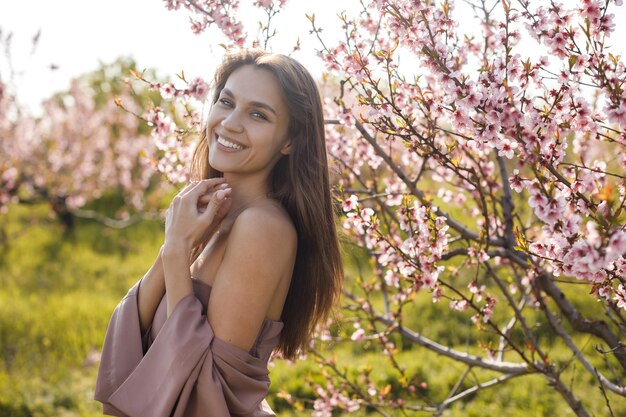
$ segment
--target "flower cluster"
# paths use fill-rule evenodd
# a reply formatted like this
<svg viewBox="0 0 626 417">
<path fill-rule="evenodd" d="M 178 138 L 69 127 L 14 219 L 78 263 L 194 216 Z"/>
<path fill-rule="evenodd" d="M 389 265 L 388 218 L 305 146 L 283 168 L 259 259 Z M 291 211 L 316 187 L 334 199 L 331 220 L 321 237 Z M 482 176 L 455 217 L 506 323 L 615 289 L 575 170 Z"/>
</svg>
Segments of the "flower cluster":
<svg viewBox="0 0 626 417">
<path fill-rule="evenodd" d="M 509 373 L 505 357 L 544 374 L 550 382 L 559 381 L 543 340 L 529 321 L 555 326 L 553 309 L 559 308 L 559 316 L 573 324 L 583 315 L 565 299 L 563 287 L 573 282 L 595 297 L 593 314 L 606 315 L 607 330 L 590 332 L 609 345 L 625 370 L 626 363 L 615 342 L 624 325 L 626 258 L 626 231 L 624 221 L 626 146 L 626 71 L 622 58 L 608 52 L 616 21 L 610 10 L 622 1 L 583 0 L 562 4 L 557 2 L 501 1 L 491 9 L 471 2 L 376 0 L 360 6 L 358 13 L 340 13 L 339 22 L 346 35 L 330 42 L 311 14 L 311 34 L 319 39 L 318 55 L 327 72 L 323 86 L 327 143 L 341 215 L 342 231 L 360 250 L 357 262 L 367 257 L 353 288 L 345 288 L 345 320 L 352 325 L 347 332 L 321 331 L 319 337 L 330 343 L 341 339 L 384 354 L 404 391 L 393 400 L 367 376 L 338 372 L 331 361 L 322 363 L 335 371 L 326 388 L 316 387 L 315 415 L 331 415 L 333 410 L 364 407 L 401 408 L 422 384 L 407 374 L 392 336 L 414 324 L 415 300 L 427 289 L 436 308 L 445 306 L 474 324 L 471 337 L 485 350 L 487 363 Z M 199 33 L 212 25 L 219 27 L 233 45 L 246 43 L 237 17 L 238 1 L 189 3 L 167 1 L 168 8 L 184 7 L 192 12 L 193 30 Z M 168 131 L 169 120 L 156 110 L 148 115 L 156 130 Z M 458 21 L 472 11 L 478 18 L 470 33 L 463 33 Z M 452 355 L 455 346 L 445 346 L 436 352 L 474 367 L 466 355 Z M 403 341 L 433 347 L 416 332 L 405 331 Z M 257 0 L 254 5 L 267 11 L 280 9 L 284 2 Z M 163 150 L 179 146 L 172 134 L 162 136 Z M 159 86 L 165 95 L 180 98 L 173 86 Z"/>
<path fill-rule="evenodd" d="M 154 107 L 144 114 L 143 118 L 152 129 L 151 136 L 156 147 L 156 155 L 150 161 L 159 172 L 165 175 L 169 182 L 176 184 L 181 184 L 189 181 L 189 174 L 188 169 L 195 145 L 194 139 L 198 134 L 201 124 L 200 117 L 196 107 L 198 103 L 203 104 L 209 92 L 209 85 L 201 77 L 196 77 L 188 81 L 183 73 L 177 77 L 186 85 L 181 89 L 171 82 L 162 83 L 150 81 L 140 74 L 132 72 L 136 79 L 147 85 L 150 90 L 159 92 L 162 99 L 171 102 L 168 113 L 161 107 Z"/>
<path fill-rule="evenodd" d="M 246 45 L 249 41 L 242 22 L 237 18 L 240 7 L 240 0 L 199 0 L 195 1 L 165 0 L 165 7 L 169 10 L 179 10 L 182 5 L 191 15 L 190 20 L 192 32 L 196 34 L 202 33 L 212 26 L 220 30 L 227 40 L 229 46 L 240 47 Z M 283 8 L 286 4 L 288 0 L 279 0 L 277 5 L 274 0 L 257 0 L 252 4 L 256 7 L 266 11 L 269 15 L 272 10 Z"/>
<path fill-rule="evenodd" d="M 342 393 L 333 384 L 328 384 L 325 390 L 320 386 L 316 387 L 315 392 L 317 397 L 313 405 L 314 410 L 311 415 L 314 417 L 332 417 L 333 410 L 338 409 L 344 410 L 348 412 L 353 412 L 360 409 L 360 401 L 351 399 L 347 397 Z"/>
</svg>

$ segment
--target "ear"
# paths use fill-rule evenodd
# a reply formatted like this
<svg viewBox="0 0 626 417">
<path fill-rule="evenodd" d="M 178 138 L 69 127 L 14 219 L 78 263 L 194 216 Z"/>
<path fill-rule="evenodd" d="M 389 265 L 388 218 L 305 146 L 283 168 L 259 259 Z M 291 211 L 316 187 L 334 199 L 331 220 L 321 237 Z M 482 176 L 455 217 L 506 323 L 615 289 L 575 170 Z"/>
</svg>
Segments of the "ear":
<svg viewBox="0 0 626 417">
<path fill-rule="evenodd" d="M 288 140 L 283 146 L 280 151 L 281 154 L 286 155 L 290 154 L 292 151 L 292 144 L 291 140 Z"/>
</svg>

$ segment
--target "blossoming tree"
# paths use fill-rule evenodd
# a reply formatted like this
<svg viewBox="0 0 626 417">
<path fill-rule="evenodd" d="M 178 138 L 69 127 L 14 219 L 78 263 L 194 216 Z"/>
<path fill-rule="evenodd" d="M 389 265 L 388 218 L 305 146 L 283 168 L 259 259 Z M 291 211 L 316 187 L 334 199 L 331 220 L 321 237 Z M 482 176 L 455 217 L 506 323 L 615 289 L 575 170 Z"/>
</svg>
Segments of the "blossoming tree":
<svg viewBox="0 0 626 417">
<path fill-rule="evenodd" d="M 345 32 L 344 40 L 327 39 L 312 13 L 309 17 L 311 36 L 318 41 L 316 53 L 325 66 L 326 134 L 345 239 L 357 265 L 344 290 L 341 314 L 318 334 L 323 343 L 351 343 L 379 355 L 393 381 L 381 384 L 371 377 L 379 363 L 357 369 L 350 364 L 337 363 L 330 353 L 313 345 L 310 355 L 324 367 L 327 384 L 315 386 L 314 415 L 329 416 L 335 410 L 369 410 L 385 415 L 420 411 L 437 415 L 481 391 L 519 378 L 542 377 L 577 416 L 625 412 L 626 332 L 626 174 L 626 74 L 623 59 L 610 49 L 615 22 L 611 12 L 622 0 L 582 0 L 565 4 L 523 0 L 475 0 L 462 3 L 474 20 L 473 31 L 459 26 L 461 3 L 429 0 L 377 0 L 361 2 L 359 12 L 340 14 L 338 22 Z M 66 103 L 48 103 L 49 123 L 19 122 L 9 89 L 0 83 L 0 130 L 2 142 L 0 205 L 18 197 L 16 184 L 29 184 L 25 191 L 34 191 L 52 177 L 60 183 L 48 184 L 74 208 L 95 197 L 107 179 L 128 180 L 127 196 L 134 202 L 151 175 L 134 169 L 140 156 L 175 183 L 187 180 L 185 169 L 202 118 L 192 102 L 206 99 L 208 83 L 180 75 L 181 84 L 156 82 L 134 71 L 133 75 L 175 105 L 138 109 L 130 96 L 120 95 L 115 102 L 152 125 L 152 146 L 121 140 L 119 149 L 132 149 L 131 153 L 107 154 L 99 126 L 111 124 L 135 131 L 137 122 L 111 111 L 89 121 L 80 114 L 89 113 L 94 100 L 75 84 Z M 271 48 L 273 38 L 282 35 L 271 27 L 273 17 L 292 3 L 258 0 L 253 5 L 268 15 L 257 40 L 248 35 L 239 14 L 242 8 L 238 0 L 165 0 L 166 8 L 188 12 L 195 34 L 214 27 L 223 33 L 227 47 L 258 46 Z M 444 392 L 429 392 L 429 382 L 405 364 L 407 353 L 425 349 L 458 370 L 458 379 Z M 447 307 L 456 327 L 447 331 L 462 333 L 470 343 L 449 344 L 428 326 L 426 307 L 440 312 Z M 6 132 L 28 139 L 35 125 L 54 141 L 41 149 L 21 140 L 19 146 L 10 146 Z M 48 152 L 47 162 L 18 174 L 17 170 L 32 152 Z M 581 394 L 593 388 L 601 402 L 581 401 Z M 104 176 L 95 160 L 114 163 Z M 283 393 L 286 401 L 299 401 L 289 393 Z M 96 142 L 74 148 L 88 139 Z M 58 156 L 58 149 L 73 150 Z"/>
<path fill-rule="evenodd" d="M 395 410 L 406 412 L 421 410 L 439 415 L 454 402 L 465 400 L 477 391 L 530 375 L 541 375 L 578 417 L 591 413 L 578 394 L 590 384 L 564 380 L 564 372 L 576 362 L 587 374 L 602 402 L 601 413 L 622 411 L 626 388 L 621 377 L 626 371 L 626 213 L 626 75 L 623 59 L 610 50 L 615 22 L 611 10 L 623 1 L 584 0 L 563 4 L 524 0 L 463 2 L 473 15 L 475 30 L 463 33 L 454 1 L 364 1 L 358 14 L 341 13 L 338 21 L 345 33 L 344 40 L 329 40 L 310 14 L 311 36 L 318 39 L 316 52 L 326 66 L 327 137 L 344 232 L 369 266 L 343 293 L 343 316 L 354 330 L 320 330 L 320 338 L 365 345 L 387 357 L 386 365 L 396 375 L 396 386 L 376 386 L 369 376 L 373 369 L 355 370 L 314 349 L 311 354 L 327 368 L 328 385 L 316 387 L 315 414 L 322 417 L 337 409 L 352 411 L 363 407 L 387 416 Z M 269 0 L 253 2 L 269 16 L 261 28 L 261 39 L 251 40 L 239 17 L 239 1 L 165 0 L 168 9 L 185 9 L 197 34 L 213 26 L 223 32 L 229 46 L 271 46 L 271 18 L 287 5 Z M 430 337 L 427 323 L 420 323 L 414 300 L 425 297 L 446 305 L 471 327 L 468 334 L 476 346 L 447 346 Z M 408 371 L 399 353 L 419 346 L 461 366 L 457 382 L 445 393 L 427 394 L 427 384 Z M 556 344 L 570 353 L 567 359 L 551 357 L 550 348 Z M 161 143 L 174 128 L 160 130 Z M 590 338 L 581 346 L 581 334 Z"/>
<path fill-rule="evenodd" d="M 0 212 L 5 212 L 11 202 L 26 204 L 46 201 L 60 220 L 69 228 L 73 226 L 75 216 L 93 218 L 113 227 L 122 227 L 144 218 L 158 217 L 159 197 L 168 187 L 159 179 L 155 169 L 158 152 L 150 135 L 151 129 L 130 113 L 120 111 L 116 104 L 123 100 L 128 110 L 138 110 L 161 98 L 141 86 L 136 90 L 123 81 L 135 67 L 135 63 L 122 61 L 102 66 L 99 70 L 73 80 L 68 91 L 59 93 L 42 103 L 42 116 L 34 117 L 21 106 L 16 97 L 15 87 L 9 81 L 0 84 Z M 121 199 L 115 205 L 117 210 L 111 213 L 85 209 L 86 204 L 107 195 L 115 192 Z M 2 42 L 3 49 L 10 46 Z"/>
</svg>

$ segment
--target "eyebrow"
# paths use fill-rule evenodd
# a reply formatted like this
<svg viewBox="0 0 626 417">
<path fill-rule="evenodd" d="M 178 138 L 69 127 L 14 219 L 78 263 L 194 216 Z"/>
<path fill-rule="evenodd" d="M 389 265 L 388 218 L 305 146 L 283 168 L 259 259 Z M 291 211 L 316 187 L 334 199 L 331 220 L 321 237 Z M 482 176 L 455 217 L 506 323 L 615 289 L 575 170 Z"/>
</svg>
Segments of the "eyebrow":
<svg viewBox="0 0 626 417">
<path fill-rule="evenodd" d="M 271 112 L 276 116 L 277 116 L 277 112 L 276 111 L 273 107 L 266 103 L 257 101 L 252 101 L 248 103 L 254 107 L 261 108 L 262 108 L 267 110 Z M 233 98 L 235 97 L 231 90 L 227 88 L 223 88 L 222 91 L 225 94 Z"/>
</svg>

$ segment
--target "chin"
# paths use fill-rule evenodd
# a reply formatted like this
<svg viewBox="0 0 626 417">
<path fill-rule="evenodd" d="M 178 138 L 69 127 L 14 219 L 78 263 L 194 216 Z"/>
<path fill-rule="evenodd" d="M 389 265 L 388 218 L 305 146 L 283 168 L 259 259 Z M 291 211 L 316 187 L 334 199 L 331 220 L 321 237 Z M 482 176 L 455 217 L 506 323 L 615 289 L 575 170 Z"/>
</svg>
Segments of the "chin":
<svg viewBox="0 0 626 417">
<path fill-rule="evenodd" d="M 223 164 L 220 164 L 220 162 L 218 158 L 209 158 L 208 162 L 210 167 L 215 170 L 223 173 L 226 170 L 224 169 L 228 170 L 227 167 L 223 166 Z"/>
<path fill-rule="evenodd" d="M 221 159 L 219 155 L 219 150 L 217 150 L 215 144 L 212 143 L 209 149 L 208 159 L 208 163 L 210 167 L 214 169 L 219 171 L 223 171 L 223 161 L 219 160 Z"/>
</svg>

